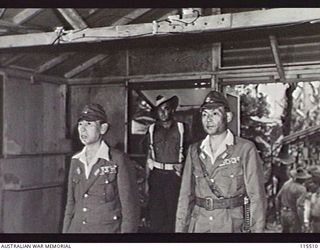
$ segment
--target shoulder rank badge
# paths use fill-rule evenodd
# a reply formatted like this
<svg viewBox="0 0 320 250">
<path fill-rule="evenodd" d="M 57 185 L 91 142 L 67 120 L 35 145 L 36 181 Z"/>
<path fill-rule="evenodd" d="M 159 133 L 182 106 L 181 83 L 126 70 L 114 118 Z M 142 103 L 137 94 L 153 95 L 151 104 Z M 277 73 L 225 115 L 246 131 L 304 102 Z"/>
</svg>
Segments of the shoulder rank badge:
<svg viewBox="0 0 320 250">
<path fill-rule="evenodd" d="M 117 173 L 117 168 L 118 166 L 114 164 L 112 165 L 108 165 L 100 167 L 100 175 L 109 174 L 113 174 Z"/>
</svg>

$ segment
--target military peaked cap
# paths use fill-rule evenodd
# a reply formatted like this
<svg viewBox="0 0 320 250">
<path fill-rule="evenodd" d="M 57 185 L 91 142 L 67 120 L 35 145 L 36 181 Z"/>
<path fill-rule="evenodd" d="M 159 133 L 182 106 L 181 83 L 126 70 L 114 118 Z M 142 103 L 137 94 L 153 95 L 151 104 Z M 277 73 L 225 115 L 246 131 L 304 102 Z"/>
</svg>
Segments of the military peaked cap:
<svg viewBox="0 0 320 250">
<path fill-rule="evenodd" d="M 205 98 L 203 103 L 200 108 L 201 113 L 204 109 L 213 109 L 221 106 L 225 107 L 226 111 L 228 112 L 230 111 L 230 107 L 228 102 L 225 96 L 221 93 L 217 91 L 210 91 Z"/>
<path fill-rule="evenodd" d="M 89 121 L 96 121 L 107 122 L 107 116 L 102 106 L 98 104 L 93 103 L 85 106 L 81 112 L 80 116 L 78 121 L 82 120 Z"/>
</svg>

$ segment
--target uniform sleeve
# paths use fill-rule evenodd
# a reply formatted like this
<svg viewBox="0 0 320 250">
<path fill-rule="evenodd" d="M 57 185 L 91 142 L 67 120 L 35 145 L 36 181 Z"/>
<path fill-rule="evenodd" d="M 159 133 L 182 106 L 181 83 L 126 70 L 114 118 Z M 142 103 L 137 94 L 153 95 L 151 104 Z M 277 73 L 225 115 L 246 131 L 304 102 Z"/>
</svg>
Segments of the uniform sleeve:
<svg viewBox="0 0 320 250">
<path fill-rule="evenodd" d="M 67 233 L 71 223 L 71 221 L 74 215 L 74 208 L 75 202 L 74 198 L 73 181 L 72 182 L 73 174 L 73 170 L 72 163 L 69 171 L 68 180 L 67 195 L 67 199 L 65 211 L 63 224 L 63 228 L 62 232 L 65 233 Z"/>
<path fill-rule="evenodd" d="M 311 211 L 311 195 L 305 199 L 303 205 L 303 223 L 310 223 Z"/>
<path fill-rule="evenodd" d="M 183 141 L 184 155 L 186 155 L 186 154 L 188 150 L 187 150 L 189 146 L 191 141 L 190 130 L 188 124 L 184 123 L 183 122 L 184 128 Z"/>
<path fill-rule="evenodd" d="M 190 146 L 187 156 L 182 177 L 182 179 L 179 198 L 178 203 L 176 218 L 176 226 L 175 231 L 178 232 L 188 232 L 189 225 L 190 223 L 191 213 L 193 208 L 194 202 L 194 186 L 192 174 L 192 163 L 191 152 L 191 148 Z"/>
<path fill-rule="evenodd" d="M 267 203 L 266 199 L 266 195 L 264 187 L 264 179 L 261 159 L 260 158 L 254 145 L 253 145 L 248 149 L 248 153 L 246 155 L 246 160 L 244 161 L 245 167 L 244 165 L 245 174 L 244 172 L 245 177 L 246 191 L 250 201 L 250 220 L 251 232 L 256 233 L 263 232 L 264 228 L 265 228 L 266 212 Z"/>
<path fill-rule="evenodd" d="M 281 187 L 281 188 L 277 195 L 276 194 L 275 203 L 276 212 L 280 212 L 281 206 L 281 196 L 283 192 L 285 184 Z"/>
<path fill-rule="evenodd" d="M 136 178 L 135 166 L 134 161 L 130 160 L 128 156 L 123 156 L 121 164 L 119 167 L 118 188 L 119 192 L 119 196 L 121 204 L 122 220 L 121 229 L 121 233 L 136 233 L 138 229 L 139 222 L 140 216 L 140 211 L 138 191 L 138 186 Z"/>
</svg>

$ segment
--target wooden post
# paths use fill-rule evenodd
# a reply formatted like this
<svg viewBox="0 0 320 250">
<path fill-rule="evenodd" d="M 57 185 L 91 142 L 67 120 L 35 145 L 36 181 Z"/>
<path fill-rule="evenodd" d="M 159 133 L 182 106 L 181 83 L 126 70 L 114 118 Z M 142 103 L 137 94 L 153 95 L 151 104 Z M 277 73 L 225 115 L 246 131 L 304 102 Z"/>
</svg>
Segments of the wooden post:
<svg viewBox="0 0 320 250">
<path fill-rule="evenodd" d="M 276 37 L 272 35 L 270 36 L 269 37 L 271 45 L 272 52 L 277 68 L 279 76 L 281 82 L 285 82 L 285 74 L 281 60 L 279 51 L 278 47 L 278 43 Z"/>
</svg>

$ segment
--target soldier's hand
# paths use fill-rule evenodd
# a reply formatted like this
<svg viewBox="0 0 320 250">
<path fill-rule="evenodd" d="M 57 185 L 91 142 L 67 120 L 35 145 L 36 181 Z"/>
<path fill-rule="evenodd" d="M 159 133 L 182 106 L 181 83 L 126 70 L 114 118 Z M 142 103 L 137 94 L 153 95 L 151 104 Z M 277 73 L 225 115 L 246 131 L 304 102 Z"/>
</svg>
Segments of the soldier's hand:
<svg viewBox="0 0 320 250">
<path fill-rule="evenodd" d="M 310 233 L 311 232 L 310 223 L 309 222 L 305 222 L 303 226 L 303 232 L 306 233 Z"/>
<path fill-rule="evenodd" d="M 149 195 L 149 185 L 147 180 L 144 186 L 144 194 L 147 198 Z"/>
<path fill-rule="evenodd" d="M 181 177 L 183 166 L 182 164 L 178 164 L 174 166 L 174 170 L 176 174 L 180 177 Z"/>
<path fill-rule="evenodd" d="M 280 213 L 276 213 L 276 222 L 279 226 L 281 224 Z"/>
</svg>

